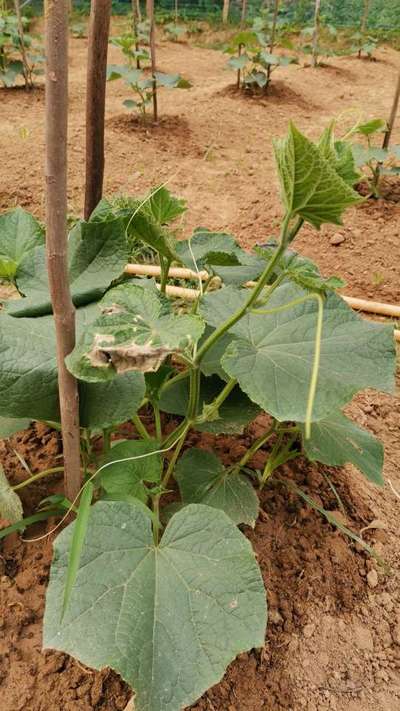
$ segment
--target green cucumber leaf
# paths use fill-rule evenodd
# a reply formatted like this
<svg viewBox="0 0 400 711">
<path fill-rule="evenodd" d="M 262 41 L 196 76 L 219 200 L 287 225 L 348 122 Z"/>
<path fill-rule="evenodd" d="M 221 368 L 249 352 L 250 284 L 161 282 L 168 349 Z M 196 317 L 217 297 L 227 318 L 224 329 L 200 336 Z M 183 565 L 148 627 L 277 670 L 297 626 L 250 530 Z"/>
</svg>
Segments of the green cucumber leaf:
<svg viewBox="0 0 400 711">
<path fill-rule="evenodd" d="M 108 495 L 117 496 L 127 495 L 138 499 L 145 504 L 148 498 L 148 493 L 144 481 L 159 482 L 161 477 L 162 469 L 162 460 L 160 454 L 153 453 L 159 449 L 159 443 L 155 441 L 128 440 L 121 442 L 117 442 L 110 450 L 102 463 L 110 465 L 101 470 L 98 477 L 102 487 Z M 129 461 L 121 462 L 117 460 L 127 459 L 132 457 L 138 457 Z"/>
<path fill-rule="evenodd" d="M 0 316 L 0 415 L 5 417 L 20 418 L 25 416 L 31 419 L 59 421 L 58 389 L 54 321 L 52 315 L 33 318 L 14 318 L 3 312 Z M 136 412 L 144 396 L 145 386 L 143 373 L 129 373 L 117 377 L 112 384 L 105 383 L 93 384 L 80 383 L 80 414 L 82 426 L 99 429 L 123 422 Z M 85 331 L 98 313 L 97 305 L 90 305 L 77 310 L 77 332 L 78 336 Z"/>
<path fill-rule="evenodd" d="M 261 575 L 249 542 L 224 513 L 204 505 L 188 505 L 173 516 L 167 526 L 159 544 L 154 544 L 150 520 L 139 507 L 123 502 L 101 502 L 92 506 L 85 544 L 69 606 L 61 623 L 62 600 L 73 524 L 63 531 L 56 540 L 44 621 L 44 646 L 70 654 L 89 666 L 99 669 L 111 666 L 135 689 L 135 711 L 179 711 L 199 698 L 204 691 L 221 679 L 227 666 L 239 653 L 264 644 L 266 617 L 265 592 Z"/>
<path fill-rule="evenodd" d="M 14 492 L 8 481 L 1 463 L 0 465 L 0 518 L 5 520 L 12 524 L 18 522 L 23 516 L 23 510 L 22 503 L 18 494 Z"/>
<path fill-rule="evenodd" d="M 318 461 L 324 464 L 334 466 L 343 466 L 347 463 L 351 463 L 363 473 L 369 480 L 378 485 L 382 486 L 384 482 L 382 475 L 384 453 L 382 443 L 366 430 L 359 427 L 344 415 L 338 412 L 312 424 L 310 439 L 303 439 L 304 452 L 310 461 Z M 301 427 L 304 436 L 304 426 Z"/>
<path fill-rule="evenodd" d="M 344 141 L 336 141 L 334 135 L 335 121 L 332 121 L 324 131 L 317 146 L 322 154 L 330 163 L 337 173 L 349 187 L 353 187 L 360 179 L 360 174 L 356 169 L 355 162 L 351 146 L 350 144 Z"/>
<path fill-rule="evenodd" d="M 29 428 L 31 420 L 26 418 L 20 419 L 5 417 L 0 416 L 0 437 L 5 439 L 10 437 L 14 434 L 21 431 Z"/>
<path fill-rule="evenodd" d="M 297 215 L 319 229 L 323 223 L 342 224 L 342 215 L 346 208 L 364 201 L 337 173 L 335 169 L 317 146 L 310 141 L 291 123 L 287 137 L 274 143 L 275 153 L 281 185 L 282 197 L 286 212 L 292 217 Z"/>
<path fill-rule="evenodd" d="M 204 329 L 204 323 L 200 317 L 192 315 L 175 315 L 170 310 L 170 305 L 155 289 L 147 288 L 131 282 L 126 282 L 108 292 L 100 303 L 103 313 L 85 332 L 72 353 L 67 357 L 66 362 L 69 369 L 77 378 L 90 382 L 105 382 L 113 379 L 116 374 L 132 371 L 146 372 L 156 371 L 170 354 L 181 352 L 193 345 L 200 337 Z"/>
<path fill-rule="evenodd" d="M 221 360 L 222 367 L 229 376 L 237 379 L 241 388 L 253 401 L 280 421 L 305 421 L 312 366 L 314 361 L 317 306 L 314 299 L 274 314 L 247 314 L 229 332 L 237 337 L 228 347 Z M 332 292 L 328 292 L 324 304 L 324 311 L 320 366 L 312 419 L 320 420 L 349 401 L 357 391 L 370 387 L 388 392 L 394 392 L 395 352 L 392 326 L 363 320 L 342 299 Z M 203 297 L 200 311 L 207 323 L 216 328 L 244 303 L 248 295 L 229 287 Z M 267 304 L 268 308 L 280 307 L 308 293 L 295 284 L 284 283 L 274 291 Z"/>
<path fill-rule="evenodd" d="M 246 524 L 254 528 L 258 516 L 259 504 L 258 498 L 253 486 L 246 475 L 228 472 L 215 454 L 197 448 L 193 448 L 186 451 L 177 464 L 174 477 L 178 483 L 182 499 L 184 504 L 198 503 L 222 510 L 230 517 L 235 524 Z"/>
<path fill-rule="evenodd" d="M 195 271 L 196 267 L 200 270 L 214 265 L 225 266 L 238 265 L 240 262 L 237 253 L 241 253 L 242 251 L 233 237 L 229 234 L 212 232 L 204 228 L 198 228 L 190 239 L 179 241 L 176 245 L 176 253 L 179 260 L 184 266 Z"/>
<path fill-rule="evenodd" d="M 152 190 L 142 208 L 158 225 L 164 225 L 174 221 L 176 218 L 185 213 L 187 209 L 185 200 L 176 197 L 171 194 L 166 187 L 161 185 Z"/>
<path fill-rule="evenodd" d="M 11 280 L 17 278 L 18 273 L 21 263 L 28 254 L 37 247 L 44 244 L 44 231 L 41 225 L 31 214 L 19 207 L 0 215 L 0 278 L 5 278 Z"/>
<path fill-rule="evenodd" d="M 229 67 L 235 70 L 241 70 L 245 68 L 251 61 L 250 57 L 245 53 L 244 53 L 239 56 L 235 56 L 230 58 L 227 63 Z"/>
<path fill-rule="evenodd" d="M 124 221 L 119 218 L 104 221 L 78 222 L 69 234 L 68 249 L 69 277 L 72 298 L 75 306 L 84 305 L 100 299 L 113 280 L 122 274 L 129 257 L 129 251 L 125 234 Z M 30 251 L 20 266 L 17 278 L 18 289 L 28 298 L 8 301 L 6 310 L 14 316 L 38 316 L 52 313 L 49 291 L 45 252 L 46 247 L 42 246 Z"/>
<path fill-rule="evenodd" d="M 367 122 L 358 125 L 356 131 L 356 132 L 361 134 L 365 136 L 369 136 L 377 132 L 383 132 L 387 129 L 387 124 L 385 120 L 380 118 L 376 119 L 373 119 Z M 374 44 L 373 49 L 376 48 Z"/>
<path fill-rule="evenodd" d="M 258 416 L 260 410 L 237 386 L 224 402 L 213 420 L 200 424 L 193 425 L 194 428 L 200 431 L 216 434 L 224 433 L 229 434 L 241 434 L 246 426 Z M 176 382 L 162 391 L 159 403 L 160 409 L 171 414 L 184 416 L 187 412 L 189 401 L 189 383 L 187 379 Z M 199 405 L 197 415 L 201 415 L 205 406 L 211 403 L 224 387 L 225 383 L 215 376 L 208 378 L 202 377 L 200 390 Z"/>
</svg>

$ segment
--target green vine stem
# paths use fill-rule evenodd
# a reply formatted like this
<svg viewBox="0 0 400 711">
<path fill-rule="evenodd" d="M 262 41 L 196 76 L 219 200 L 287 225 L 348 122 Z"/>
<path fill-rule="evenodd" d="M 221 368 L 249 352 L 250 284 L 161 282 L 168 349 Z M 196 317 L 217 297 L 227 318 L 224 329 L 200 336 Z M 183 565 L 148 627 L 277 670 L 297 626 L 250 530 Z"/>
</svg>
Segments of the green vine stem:
<svg viewBox="0 0 400 711">
<path fill-rule="evenodd" d="M 157 403 L 152 403 L 154 414 L 155 421 L 156 437 L 158 441 L 162 441 L 162 431 L 161 418 L 160 409 Z"/>
<path fill-rule="evenodd" d="M 64 472 L 64 467 L 54 467 L 43 471 L 33 475 L 27 479 L 20 483 L 12 487 L 13 491 L 17 491 L 31 484 L 32 483 L 52 474 Z"/>
<path fill-rule="evenodd" d="M 235 378 L 231 378 L 216 398 L 210 403 L 204 406 L 203 414 L 195 419 L 196 424 L 200 424 L 211 420 L 216 413 L 232 391 L 237 385 L 237 381 Z"/>
<path fill-rule="evenodd" d="M 136 414 L 132 416 L 132 422 L 136 429 L 138 434 L 143 438 L 141 439 L 149 440 L 151 439 L 150 435 L 141 420 L 139 416 L 139 415 Z"/>
</svg>

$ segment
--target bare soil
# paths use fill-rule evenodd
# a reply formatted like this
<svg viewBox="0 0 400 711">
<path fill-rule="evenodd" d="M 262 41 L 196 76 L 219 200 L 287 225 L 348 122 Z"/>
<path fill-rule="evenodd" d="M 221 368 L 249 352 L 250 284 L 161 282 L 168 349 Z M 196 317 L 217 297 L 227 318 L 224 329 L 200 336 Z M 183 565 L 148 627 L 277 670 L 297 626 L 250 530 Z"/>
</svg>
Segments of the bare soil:
<svg viewBox="0 0 400 711">
<path fill-rule="evenodd" d="M 350 466 L 337 471 L 300 462 L 282 468 L 261 497 L 261 514 L 255 530 L 245 529 L 256 550 L 268 593 L 270 617 L 265 649 L 244 654 L 231 665 L 222 681 L 192 708 L 199 711 L 396 711 L 400 708 L 400 651 L 399 524 L 400 502 L 393 490 L 400 491 L 400 399 L 368 392 L 357 397 L 348 409 L 354 419 L 384 441 L 386 487 L 378 491 Z M 181 235 L 200 225 L 233 233 L 246 248 L 277 234 L 281 213 L 271 140 L 284 134 L 290 118 L 312 137 L 317 137 L 330 118 L 350 109 L 363 111 L 366 118 L 388 115 L 400 56 L 390 48 L 379 50 L 377 63 L 348 58 L 335 59 L 319 70 L 296 65 L 277 71 L 271 93 L 261 99 L 243 97 L 232 88 L 233 74 L 226 70 L 223 53 L 190 45 L 159 42 L 159 69 L 182 73 L 194 83 L 191 91 L 161 91 L 160 104 L 162 118 L 157 126 L 142 127 L 123 110 L 122 103 L 129 91 L 120 81 L 108 85 L 105 193 L 139 194 L 167 179 L 172 190 L 186 198 L 190 209 L 180 225 Z M 41 651 L 41 622 L 52 544 L 48 537 L 30 543 L 15 535 L 4 541 L 0 555 L 0 687 L 2 711 L 113 711 L 125 708 L 130 692 L 113 672 L 92 672 L 63 654 Z M 399 300 L 400 210 L 397 185 L 388 185 L 388 199 L 368 202 L 347 214 L 343 228 L 305 229 L 297 241 L 298 250 L 315 259 L 325 274 L 337 273 L 347 280 L 346 294 L 388 301 Z M 43 218 L 44 210 L 43 150 L 43 89 L 29 93 L 19 90 L 1 90 L 0 117 L 0 209 L 20 204 Z M 71 215 L 81 215 L 84 189 L 84 119 L 86 40 L 71 40 L 69 206 Z M 57 463 L 61 448 L 57 434 L 36 423 L 31 430 L 0 444 L 0 458 L 12 482 L 22 481 L 28 475 L 14 452 L 21 454 L 34 472 Z M 391 568 L 386 572 L 296 497 L 289 493 L 281 480 L 291 477 L 326 508 L 343 517 L 325 475 L 331 478 L 346 508 L 345 523 L 371 543 Z M 216 451 L 227 462 L 236 461 L 261 431 L 263 419 L 254 422 L 237 442 L 226 437 L 192 436 L 192 442 Z M 30 513 L 49 490 L 43 482 L 23 493 L 25 511 Z M 25 538 L 43 535 L 44 527 L 27 531 Z M 118 50 L 110 48 L 110 62 L 121 62 Z M 340 244 L 331 244 L 332 235 L 344 237 Z M 61 488 L 56 477 L 51 489 Z M 260 465 L 266 453 L 258 454 Z"/>
</svg>

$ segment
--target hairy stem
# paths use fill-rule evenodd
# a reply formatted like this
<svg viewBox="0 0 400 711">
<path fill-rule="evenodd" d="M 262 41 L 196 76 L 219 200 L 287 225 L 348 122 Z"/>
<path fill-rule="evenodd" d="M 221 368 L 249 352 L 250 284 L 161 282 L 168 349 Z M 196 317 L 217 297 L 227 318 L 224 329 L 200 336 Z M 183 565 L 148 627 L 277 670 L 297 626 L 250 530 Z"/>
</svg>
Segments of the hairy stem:
<svg viewBox="0 0 400 711">
<path fill-rule="evenodd" d="M 136 428 L 137 432 L 143 439 L 147 440 L 151 439 L 150 435 L 141 420 L 139 416 L 139 415 L 136 414 L 132 416 L 132 422 Z"/>
</svg>

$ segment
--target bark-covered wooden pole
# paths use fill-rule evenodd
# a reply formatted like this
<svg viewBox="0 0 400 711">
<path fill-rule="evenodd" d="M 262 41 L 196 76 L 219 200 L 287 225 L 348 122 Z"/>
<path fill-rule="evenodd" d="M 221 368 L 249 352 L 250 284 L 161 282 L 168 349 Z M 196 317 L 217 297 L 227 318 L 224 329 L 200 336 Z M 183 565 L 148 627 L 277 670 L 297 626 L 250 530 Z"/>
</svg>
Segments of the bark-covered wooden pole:
<svg viewBox="0 0 400 711">
<path fill-rule="evenodd" d="M 79 492 L 81 479 L 80 472 L 79 404 L 77 382 L 65 367 L 65 357 L 73 350 L 75 343 L 75 313 L 69 288 L 67 258 L 67 136 L 68 114 L 68 0 L 46 0 L 45 8 L 46 64 L 45 125 L 46 235 L 47 265 L 50 291 L 55 323 L 59 392 L 64 458 L 64 479 L 66 496 L 73 501 Z"/>
<path fill-rule="evenodd" d="M 107 59 L 111 6 L 111 0 L 92 0 L 91 5 L 88 46 L 87 84 L 86 105 L 86 178 L 84 214 L 86 221 L 101 199 L 103 190 L 104 166 L 104 131 Z"/>
<path fill-rule="evenodd" d="M 156 69 L 156 58 L 155 35 L 154 5 L 154 0 L 146 0 L 146 8 L 147 18 L 150 24 L 150 43 L 151 65 L 151 71 L 153 79 L 152 99 L 153 101 L 153 118 L 156 123 L 158 120 L 158 107 L 157 92 Z"/>
<path fill-rule="evenodd" d="M 394 96 L 390 115 L 388 123 L 383 142 L 383 148 L 386 149 L 389 147 L 390 142 L 398 110 L 400 98 L 400 72 L 399 72 L 397 80 L 396 88 Z"/>
<path fill-rule="evenodd" d="M 247 0 L 242 0 L 241 17 L 240 27 L 244 27 L 246 23 L 247 9 Z"/>
</svg>

